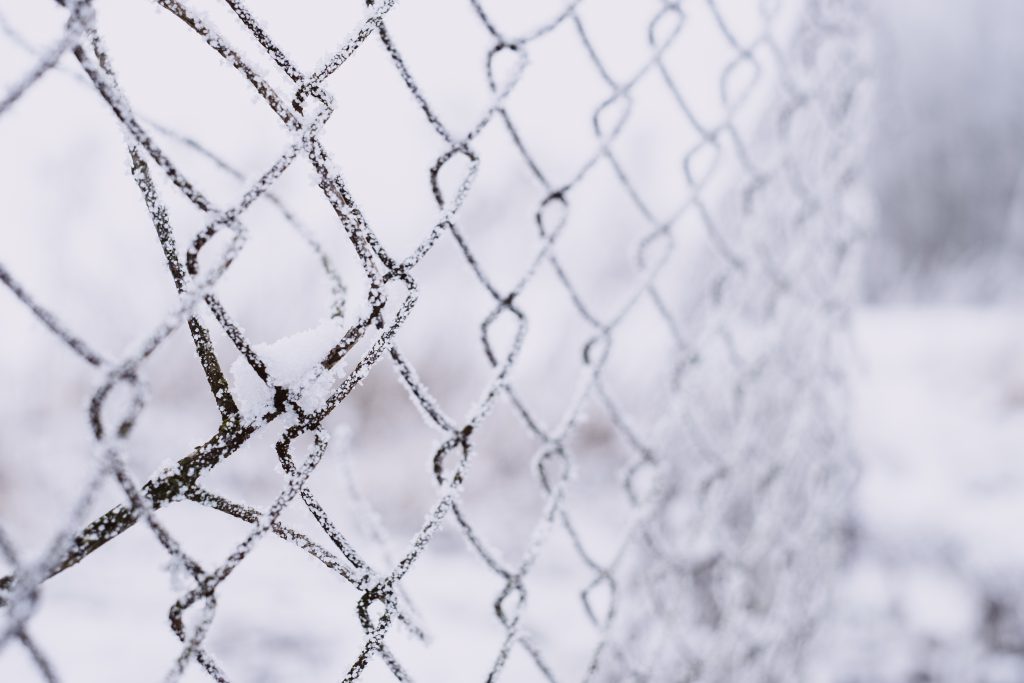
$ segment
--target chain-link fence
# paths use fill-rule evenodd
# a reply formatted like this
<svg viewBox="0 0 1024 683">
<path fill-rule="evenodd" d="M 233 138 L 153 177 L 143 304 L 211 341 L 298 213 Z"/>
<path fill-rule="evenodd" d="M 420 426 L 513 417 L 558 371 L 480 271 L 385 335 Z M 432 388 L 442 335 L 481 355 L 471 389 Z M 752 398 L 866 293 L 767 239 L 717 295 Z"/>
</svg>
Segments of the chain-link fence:
<svg viewBox="0 0 1024 683">
<path fill-rule="evenodd" d="M 27 209 L 45 225 L 74 224 L 77 212 L 123 206 L 125 243 L 101 241 L 120 228 L 89 218 L 82 234 L 44 232 L 39 259 L 18 210 L 8 212 L 0 271 L 8 330 L 0 547 L 4 564 L 0 668 L 16 680 L 426 680 L 798 681 L 801 658 L 827 597 L 850 476 L 837 345 L 858 241 L 858 153 L 866 96 L 860 5 L 845 1 L 777 2 L 497 3 L 480 0 L 301 4 L 156 2 L 156 15 L 115 3 L 70 0 L 42 19 L 17 7 L 2 17 L 5 42 L 26 64 L 0 99 L 0 128 L 12 170 L 52 141 L 60 159 L 61 116 L 81 126 L 87 160 L 72 180 L 27 174 L 24 182 L 60 197 L 61 221 Z M 60 22 L 64 27 L 48 48 L 25 33 Z M 102 165 L 110 151 L 130 160 L 130 178 Z M 163 632 L 145 626 L 155 604 Z M 100 199 L 70 187 L 102 187 Z"/>
</svg>

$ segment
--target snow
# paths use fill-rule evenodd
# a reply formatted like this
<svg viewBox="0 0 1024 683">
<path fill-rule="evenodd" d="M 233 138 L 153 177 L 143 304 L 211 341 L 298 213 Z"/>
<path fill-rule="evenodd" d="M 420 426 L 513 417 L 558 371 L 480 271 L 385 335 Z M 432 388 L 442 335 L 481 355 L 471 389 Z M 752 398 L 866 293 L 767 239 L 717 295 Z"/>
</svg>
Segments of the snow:
<svg viewBox="0 0 1024 683">
<path fill-rule="evenodd" d="M 917 537 L 922 544 L 936 545 L 955 537 L 963 560 L 974 566 L 996 568 L 1003 562 L 1024 563 L 1024 548 L 1006 543 L 1024 509 L 1019 491 L 1024 481 L 1024 461 L 1017 456 L 1024 439 L 1024 411 L 1018 397 L 1024 385 L 1024 323 L 1013 310 L 959 309 L 881 311 L 861 317 L 857 332 L 865 359 L 865 374 L 859 387 L 857 419 L 861 425 L 859 448 L 866 466 L 858 502 L 865 526 L 884 543 L 897 546 Z"/>
<path fill-rule="evenodd" d="M 1024 319 L 1017 307 L 881 307 L 859 311 L 853 327 L 858 369 L 854 374 L 854 424 L 863 468 L 856 497 L 856 542 L 853 556 L 840 584 L 814 681 L 870 681 L 874 683 L 902 683 L 926 674 L 934 681 L 1020 680 L 1024 667 L 1020 658 L 1000 650 L 986 634 L 986 609 L 993 598 L 1019 615 L 1021 591 L 1016 585 L 1024 564 L 1024 546 L 1016 541 L 1024 514 L 1024 413 L 1020 399 L 1024 353 Z"/>
<path fill-rule="evenodd" d="M 979 636 L 987 596 L 1005 590 L 1024 567 L 1024 551 L 1012 540 L 1024 511 L 1024 462 L 1017 456 L 1024 439 L 1024 415 L 1020 401 L 1024 332 L 1018 311 L 994 308 L 875 309 L 857 311 L 852 332 L 856 354 L 852 375 L 855 431 L 864 468 L 857 491 L 857 542 L 817 648 L 810 682 L 839 683 L 851 680 L 902 683 L 923 666 L 944 667 L 947 672 L 983 670 L 1013 678 L 1021 663 L 989 650 Z M 209 643 L 239 680 L 331 680 L 363 639 L 353 613 L 355 593 L 317 563 L 275 537 L 266 538 L 225 584 Z M 61 672 L 88 671 L 107 682 L 156 678 L 174 658 L 178 647 L 163 616 L 184 577 L 166 570 L 151 534 L 139 527 L 110 543 L 106 559 L 93 558 L 49 583 L 30 630 Z M 388 636 L 388 644 L 419 680 L 474 681 L 490 666 L 503 638 L 491 605 L 500 593 L 502 581 L 442 530 L 402 582 L 431 640 L 425 644 L 401 629 Z M 322 356 L 344 330 L 336 320 L 325 320 L 312 328 L 256 347 L 275 380 L 301 393 L 303 402 L 323 398 L 330 387 L 322 376 L 309 383 Z M 545 651 L 556 670 L 572 672 L 593 642 L 578 596 L 566 602 L 528 602 L 527 623 L 559 646 Z M 206 535 L 192 537 L 185 547 L 202 562 L 214 561 L 247 526 L 186 504 L 157 513 L 175 534 L 192 525 L 204 526 Z M 530 596 L 558 595 L 565 582 L 583 585 L 571 553 L 556 533 L 530 575 Z M 268 398 L 252 371 L 235 363 L 232 387 L 248 411 Z M 0 654 L 0 669 L 13 680 L 34 680 L 30 662 L 12 646 Z M 508 672 L 532 676 L 514 649 Z M 358 537 L 380 536 L 380 520 L 370 529 L 353 528 Z M 388 680 L 385 669 L 371 665 L 366 680 Z M 550 625 L 575 617 L 578 627 L 550 631 Z M 137 643 L 111 660 L 111 643 Z M 206 676 L 191 666 L 183 681 L 201 681 Z"/>
<path fill-rule="evenodd" d="M 336 380 L 344 374 L 345 363 L 338 363 L 328 370 L 320 364 L 345 333 L 345 326 L 336 318 L 328 318 L 311 328 L 273 341 L 254 345 L 253 350 L 265 364 L 268 376 L 274 385 L 285 388 L 294 394 L 300 407 L 307 412 L 319 409 L 330 394 Z M 241 355 L 230 367 L 232 392 L 245 418 L 252 421 L 273 410 L 274 390 L 257 375 Z"/>
</svg>

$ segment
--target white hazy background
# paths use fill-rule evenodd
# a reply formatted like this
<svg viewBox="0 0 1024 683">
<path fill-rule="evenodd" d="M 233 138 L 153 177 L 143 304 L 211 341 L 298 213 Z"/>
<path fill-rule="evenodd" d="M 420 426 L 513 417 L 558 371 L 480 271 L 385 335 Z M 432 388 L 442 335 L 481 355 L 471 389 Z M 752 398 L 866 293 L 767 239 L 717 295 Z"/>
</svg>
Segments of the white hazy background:
<svg viewBox="0 0 1024 683">
<path fill-rule="evenodd" d="M 1024 592 L 1020 581 L 1024 558 L 1018 527 L 1024 512 L 1024 325 L 1021 308 L 1024 223 L 1024 42 L 1020 41 L 1024 5 L 1013 0 L 904 0 L 877 3 L 877 123 L 869 158 L 878 222 L 865 259 L 865 302 L 856 316 L 855 422 L 863 471 L 856 502 L 855 550 L 838 601 L 836 646 L 826 658 L 831 680 L 854 683 L 951 682 L 1007 683 L 1024 680 Z"/>
<path fill-rule="evenodd" d="M 863 468 L 850 529 L 850 554 L 814 665 L 815 680 L 831 683 L 1007 683 L 1024 680 L 1024 547 L 1018 531 L 1024 511 L 1024 328 L 1019 301 L 1024 251 L 1024 40 L 1024 6 L 1014 0 L 902 0 L 878 5 L 878 125 L 868 159 L 878 215 L 865 269 L 864 300 L 853 319 L 853 423 Z M 0 121 L 0 258 L 35 296 L 100 349 L 121 349 L 159 321 L 176 297 L 128 165 L 122 133 L 68 56 Z M 94 377 L 12 297 L 0 291 L 0 519 L 28 556 L 57 530 L 95 464 L 84 408 Z M 146 121 L 188 132 L 250 176 L 268 165 L 288 141 L 246 84 L 150 3 L 97 2 L 122 85 Z M 56 652 L 61 671 L 89 671 L 86 681 L 150 680 L 162 675 L 178 648 L 165 617 L 175 595 L 155 542 L 146 534 L 126 534 L 90 560 L 51 581 L 31 631 Z M 224 590 L 211 643 L 246 681 L 300 680 L 353 658 L 356 627 L 348 593 L 304 557 L 267 540 Z M 444 146 L 428 128 L 382 50 L 364 49 L 328 83 L 340 105 L 325 134 L 367 216 L 378 225 L 415 226 L 435 210 L 426 173 Z M 433 490 L 422 451 L 433 435 L 424 429 L 366 442 L 398 418 L 415 425 L 418 419 L 395 380 L 377 373 L 339 411 L 338 421 L 363 427 L 338 439 L 365 494 L 402 538 L 420 522 L 420 504 Z M 388 22 L 410 65 L 431 64 L 415 76 L 451 127 L 468 126 L 487 104 L 484 65 L 490 40 L 462 0 L 409 3 Z M 474 329 L 490 305 L 482 293 L 474 305 L 471 274 L 437 269 L 404 336 L 418 339 L 413 354 L 429 387 L 458 414 L 468 409 L 488 371 Z M 309 257 L 297 239 L 256 233 L 244 255 L 219 290 L 253 339 L 266 344 L 317 325 L 330 293 L 311 267 L 308 281 L 258 269 L 269 257 L 300 264 Z M 143 479 L 215 431 L 217 411 L 191 399 L 205 391 L 189 338 L 180 333 L 150 363 L 150 401 L 133 441 L 131 467 Z M 479 680 L 491 659 L 464 644 L 501 638 L 490 607 L 501 582 L 438 553 L 428 554 L 409 578 L 451 575 L 451 592 L 425 592 L 421 612 L 447 617 L 433 647 L 452 655 L 421 660 L 428 680 Z M 531 70 L 515 97 L 546 102 L 547 116 L 522 122 L 533 148 L 554 176 L 574 168 L 594 144 L 588 118 L 602 98 L 602 85 L 580 55 L 555 39 L 548 44 L 562 70 Z M 518 273 L 530 247 L 488 237 L 521 233 L 543 195 L 525 171 L 489 177 L 487 164 L 463 214 L 485 266 L 499 282 Z M 301 68 L 316 66 L 361 14 L 360 3 L 250 2 Z M 46 4 L 0 1 L 0 92 L 36 61 L 21 41 L 38 50 L 58 37 L 64 11 Z M 491 434 L 495 472 L 476 475 L 491 486 L 467 491 L 468 503 L 508 502 L 481 522 L 493 532 L 530 524 L 537 493 L 514 476 L 514 436 Z M 631 131 L 631 167 L 660 208 L 671 206 L 679 160 L 668 151 L 689 143 L 659 138 L 668 127 L 656 119 Z M 621 76 L 635 68 L 645 52 L 645 11 L 609 1 L 594 18 L 598 47 Z M 728 56 L 694 12 L 694 38 L 678 58 L 696 103 L 713 119 L 719 73 Z M 619 285 L 627 267 L 614 239 L 589 240 L 561 249 L 595 298 Z M 276 190 L 337 254 L 349 253 L 311 177 L 301 166 L 285 174 Z M 256 501 L 270 499 L 280 482 L 269 458 L 254 447 L 216 472 L 217 485 Z M 578 358 L 549 360 L 526 349 L 523 372 L 545 380 L 530 400 L 556 414 L 578 371 Z M 168 525 L 185 536 L 199 524 L 207 532 L 188 541 L 199 556 L 221 557 L 239 531 L 231 521 L 188 509 L 167 511 Z M 539 633 L 579 639 L 579 654 L 590 647 L 577 596 L 550 593 L 528 625 Z M 549 300 L 542 282 L 524 296 L 534 315 L 532 343 L 586 332 L 574 327 L 567 302 Z M 184 147 L 163 139 L 186 170 L 218 201 L 231 201 L 242 186 Z M 597 178 L 592 192 L 610 197 L 606 206 L 581 206 L 572 218 L 583 223 L 623 212 L 612 178 Z M 549 11 L 540 1 L 506 4 L 502 26 L 530 26 Z M 11 646 L 0 653 L 0 680 L 34 680 L 24 654 Z M 201 217 L 168 191 L 162 196 L 183 228 L 179 245 L 201 227 Z M 537 570 L 557 582 L 586 580 L 565 554 Z M 611 505 L 583 522 L 612 538 L 619 511 Z M 384 234 L 386 245 L 404 253 L 423 233 L 414 227 Z M 507 156 L 506 140 L 479 140 L 483 159 Z M 246 629 L 254 615 L 274 615 L 275 629 Z M 221 27 L 235 26 L 223 5 L 206 9 Z M 618 373 L 660 372 L 626 358 Z M 589 433 L 598 452 L 612 437 Z M 380 459 L 403 464 L 400 472 L 374 465 Z M 181 418 L 172 426 L 158 420 L 169 411 Z M 111 488 L 97 506 L 121 500 Z M 295 13 L 311 18 L 300 26 L 286 19 Z M 652 356 L 659 340 L 639 340 Z M 350 299 L 362 299 L 357 279 Z"/>
</svg>

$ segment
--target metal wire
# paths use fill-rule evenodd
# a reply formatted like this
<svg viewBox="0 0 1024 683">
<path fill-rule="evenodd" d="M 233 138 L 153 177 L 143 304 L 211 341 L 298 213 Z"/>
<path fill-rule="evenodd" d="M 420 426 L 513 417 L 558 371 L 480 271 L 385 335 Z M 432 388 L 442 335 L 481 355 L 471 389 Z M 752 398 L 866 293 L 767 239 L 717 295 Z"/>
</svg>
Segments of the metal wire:
<svg viewBox="0 0 1024 683">
<path fill-rule="evenodd" d="M 166 680 L 178 680 L 193 661 L 217 681 L 235 680 L 205 641 L 217 613 L 218 589 L 269 533 L 310 554 L 354 589 L 365 642 L 340 680 L 354 681 L 378 658 L 398 681 L 413 679 L 387 638 L 400 622 L 416 635 L 425 632 L 402 581 L 444 525 L 455 529 L 503 586 L 493 605 L 504 634 L 487 679 L 497 681 L 514 651 L 527 655 L 542 680 L 558 681 L 549 660 L 558 645 L 537 637 L 521 623 L 529 602 L 526 581 L 555 531 L 565 532 L 591 579 L 574 587 L 597 636 L 583 680 L 798 681 L 800 654 L 823 604 L 850 468 L 842 437 L 841 379 L 831 345 L 846 306 L 843 284 L 859 234 L 842 199 L 856 184 L 859 92 L 865 79 L 855 55 L 862 11 L 854 2 L 808 2 L 794 34 L 780 38 L 781 3 L 749 3 L 762 28 L 754 40 L 739 39 L 715 0 L 703 0 L 733 55 L 718 77 L 723 116 L 711 122 L 697 115 L 667 60 L 684 33 L 688 2 L 666 0 L 649 20 L 648 57 L 628 78 L 615 78 L 594 45 L 578 0 L 552 11 L 551 19 L 518 36 L 505 32 L 480 0 L 466 0 L 493 42 L 486 62 L 491 102 L 465 132 L 449 127 L 419 85 L 387 25 L 398 0 L 370 0 L 363 23 L 311 74 L 300 69 L 242 0 L 224 0 L 293 87 L 277 88 L 205 18 L 179 0 L 157 0 L 252 88 L 289 133 L 290 142 L 234 203 L 220 204 L 208 197 L 157 142 L 153 130 L 191 146 L 236 180 L 248 176 L 182 133 L 139 117 L 118 81 L 91 0 L 67 0 L 64 33 L 0 102 L 0 117 L 69 53 L 125 132 L 133 179 L 144 199 L 177 294 L 177 304 L 138 344 L 109 357 L 79 335 L 1 265 L 0 282 L 100 378 L 88 409 L 91 432 L 104 459 L 63 528 L 41 556 L 27 563 L 0 529 L 0 552 L 14 570 L 0 582 L 6 620 L 0 630 L 0 649 L 20 642 L 46 681 L 58 681 L 58 671 L 26 631 L 48 579 L 86 560 L 132 526 L 145 526 L 191 581 L 168 614 L 182 650 Z M 332 518 L 307 483 L 328 452 L 326 421 L 379 363 L 391 363 L 428 425 L 444 437 L 430 457 L 438 489 L 419 531 L 387 567 L 374 567 L 345 524 L 372 524 L 372 516 L 344 524 Z M 337 106 L 324 86 L 369 41 L 378 41 L 445 150 L 429 171 L 436 211 L 426 235 L 405 257 L 385 248 L 320 136 Z M 344 332 L 301 385 L 280 382 L 218 294 L 219 282 L 246 247 L 254 203 L 268 202 L 316 256 L 333 294 L 328 316 L 345 323 Z M 457 419 L 443 410 L 402 350 L 398 335 L 418 302 L 420 263 L 444 240 L 452 241 L 492 304 L 478 330 L 492 374 L 470 416 Z M 546 68 L 530 58 L 531 47 L 556 30 L 571 30 L 607 92 L 593 116 L 595 145 L 573 174 L 560 178 L 543 167 L 507 101 L 528 69 Z M 147 404 L 140 380 L 154 353 L 180 328 L 187 327 L 221 421 L 211 438 L 142 484 L 135 481 L 126 464 L 129 438 Z M 458 217 L 478 175 L 478 137 L 500 128 L 545 194 L 537 209 L 534 253 L 511 287 L 499 286 L 472 249 Z M 535 481 L 544 501 L 522 555 L 510 560 L 492 547 L 459 496 L 477 453 L 476 434 L 500 402 L 511 409 L 534 444 Z M 590 201 L 585 181 L 600 168 L 609 169 L 637 214 L 635 268 L 612 313 L 603 315 L 574 280 L 558 250 L 574 207 Z M 520 295 L 549 267 L 587 332 L 581 381 L 554 425 L 546 425 L 513 378 L 531 322 Z M 639 106 L 635 93 L 642 83 L 656 83 L 677 106 L 665 114 L 699 139 L 685 154 L 677 207 L 667 214 L 650 206 L 615 145 Z M 609 562 L 595 554 L 567 497 L 588 458 L 571 444 L 590 405 L 602 406 L 608 428 L 623 444 L 621 481 L 606 483 L 632 510 L 628 526 Z M 654 430 L 642 426 L 606 371 L 609 357 L 642 305 L 652 307 L 675 349 L 655 360 L 667 389 Z M 331 251 L 289 211 L 274 187 L 287 168 L 307 164 L 369 282 L 362 316 Z M 261 510 L 211 491 L 203 478 L 271 424 L 283 428 L 274 449 L 287 480 L 270 506 Z M 155 514 L 164 507 L 200 503 L 251 525 L 247 538 L 218 566 L 202 566 Z M 273 396 L 273 406 L 257 418 L 244 415 L 200 311 L 203 307 Z M 685 221 L 697 221 L 712 246 L 714 268 L 668 287 L 663 282 L 675 254 L 688 246 L 678 233 Z M 183 252 L 153 173 L 161 173 L 207 220 Z M 322 542 L 283 523 L 281 512 L 299 500 L 324 532 Z M 754 131 L 738 123 L 766 78 L 776 95 Z M 100 485 L 114 480 L 126 501 L 94 519 L 87 517 Z M 706 189 L 724 166 L 722 156 L 733 158 L 730 200 L 713 200 Z M 304 390 L 342 366 L 350 367 L 312 407 Z M 439 176 L 455 160 L 466 168 L 453 194 L 445 194 Z M 512 343 L 495 342 L 493 328 L 513 322 Z"/>
</svg>

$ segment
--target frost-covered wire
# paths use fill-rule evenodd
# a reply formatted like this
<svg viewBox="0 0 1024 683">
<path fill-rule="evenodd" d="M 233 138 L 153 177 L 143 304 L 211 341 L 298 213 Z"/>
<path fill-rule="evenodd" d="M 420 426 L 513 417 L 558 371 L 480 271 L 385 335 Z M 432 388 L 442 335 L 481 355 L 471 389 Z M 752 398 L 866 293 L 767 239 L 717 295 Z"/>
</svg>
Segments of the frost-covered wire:
<svg viewBox="0 0 1024 683">
<path fill-rule="evenodd" d="M 0 580 L 0 597 L 6 616 L 0 647 L 20 641 L 46 681 L 58 674 L 26 631 L 48 579 L 81 563 L 131 527 L 144 524 L 190 583 L 170 608 L 169 623 L 182 647 L 166 680 L 178 680 L 193 660 L 215 681 L 235 680 L 206 643 L 217 612 L 217 589 L 269 534 L 311 555 L 356 591 L 364 642 L 341 679 L 355 682 L 377 658 L 399 682 L 413 678 L 387 639 L 398 622 L 423 639 L 427 634 L 403 580 L 445 525 L 458 531 L 472 553 L 502 582 L 492 606 L 503 633 L 486 680 L 497 680 L 518 649 L 544 680 L 559 681 L 550 662 L 553 646 L 524 627 L 529 577 L 556 533 L 564 533 L 589 580 L 572 588 L 597 636 L 583 680 L 796 681 L 801 648 L 822 607 L 824 592 L 807 590 L 806 582 L 826 574 L 849 465 L 841 440 L 842 405 L 836 405 L 833 332 L 843 305 L 841 279 L 857 234 L 839 199 L 855 182 L 858 166 L 853 100 L 865 75 L 846 66 L 859 22 L 856 5 L 835 0 L 810 0 L 793 41 L 810 57 L 800 62 L 778 33 L 779 3 L 749 2 L 762 27 L 752 41 L 737 37 L 715 0 L 703 0 L 732 56 L 717 80 L 723 116 L 703 121 L 667 63 L 684 33 L 689 3 L 666 0 L 649 16 L 646 57 L 628 76 L 616 78 L 599 53 L 582 14 L 586 0 L 566 2 L 535 28 L 512 37 L 478 0 L 465 0 L 492 41 L 486 64 L 489 102 L 463 133 L 447 122 L 418 82 L 387 22 L 398 0 L 369 0 L 365 17 L 316 70 L 306 74 L 242 0 L 224 1 L 290 85 L 280 90 L 208 19 L 178 0 L 157 2 L 242 79 L 288 131 L 289 141 L 232 203 L 216 204 L 157 141 L 154 132 L 197 151 L 237 183 L 246 176 L 190 136 L 139 116 L 120 84 L 89 0 L 69 3 L 63 35 L 0 101 L 0 117 L 69 51 L 126 135 L 126 154 L 176 292 L 176 305 L 135 346 L 105 355 L 77 335 L 1 265 L 0 280 L 55 336 L 101 374 L 88 413 L 101 463 L 64 529 L 36 562 L 26 562 L 0 533 L 0 552 L 13 570 Z M 386 248 L 321 137 L 337 106 L 325 87 L 364 44 L 378 40 L 413 101 L 444 147 L 427 174 L 436 206 L 424 237 L 403 257 Z M 375 566 L 355 538 L 360 532 L 385 547 L 383 528 L 365 501 L 352 507 L 358 522 L 334 520 L 307 480 L 330 452 L 325 422 L 381 362 L 392 364 L 414 407 L 442 441 L 429 455 L 437 490 L 419 528 L 402 550 L 379 553 L 386 567 Z M 218 286 L 260 226 L 249 209 L 260 202 L 272 205 L 314 253 L 331 288 L 336 335 L 329 349 L 295 382 L 276 374 L 267 347 L 253 344 L 219 295 Z M 469 415 L 447 415 L 402 349 L 400 333 L 418 303 L 421 264 L 445 238 L 451 240 L 490 302 L 477 333 L 491 371 Z M 557 30 L 569 30 L 606 90 L 591 117 L 595 143 L 574 170 L 556 178 L 532 152 L 527 134 L 509 102 L 529 69 L 544 69 L 529 56 L 534 45 Z M 129 438 L 148 402 L 142 377 L 155 351 L 184 325 L 219 413 L 219 428 L 208 440 L 145 482 L 136 482 L 127 468 Z M 533 211 L 537 240 L 511 288 L 498 285 L 472 247 L 460 214 L 477 181 L 483 131 L 502 128 L 512 152 L 544 191 Z M 543 501 L 520 557 L 506 558 L 483 533 L 460 498 L 477 452 L 477 433 L 504 401 L 533 443 L 534 484 Z M 559 248 L 575 207 L 587 201 L 586 182 L 606 165 L 638 220 L 634 271 L 612 313 L 602 312 L 576 282 Z M 546 268 L 588 332 L 578 349 L 584 370 L 555 424 L 546 424 L 514 378 L 532 320 L 520 301 Z M 619 141 L 639 107 L 639 85 L 654 81 L 675 104 L 672 119 L 699 139 L 682 157 L 679 199 L 670 212 L 655 210 L 620 155 Z M 609 561 L 595 552 L 568 497 L 587 458 L 572 441 L 595 404 L 606 413 L 608 427 L 624 445 L 621 481 L 608 483 L 629 505 L 630 517 Z M 609 357 L 642 307 L 650 306 L 673 343 L 671 355 L 653 360 L 672 389 L 660 407 L 659 430 L 644 429 L 608 377 Z M 284 430 L 274 449 L 287 481 L 265 510 L 212 491 L 203 478 L 272 424 Z M 295 165 L 308 165 L 369 285 L 364 301 L 350 301 L 345 277 L 328 248 L 288 210 L 279 179 Z M 249 524 L 248 535 L 220 566 L 204 566 L 186 553 L 155 512 L 191 502 Z M 680 234 L 687 220 L 697 220 L 713 250 L 716 270 L 698 312 L 688 318 L 660 280 L 686 242 Z M 243 410 L 211 337 L 214 322 L 272 397 L 256 414 Z M 159 171 L 204 218 L 204 226 L 185 248 L 153 175 Z M 778 81 L 776 98 L 754 133 L 737 122 L 770 72 Z M 706 189 L 727 153 L 734 158 L 734 210 L 724 212 Z M 90 522 L 81 518 L 102 483 L 113 481 L 126 500 Z M 294 500 L 303 504 L 331 544 L 286 525 L 280 515 Z M 468 167 L 449 196 L 441 189 L 440 173 L 461 159 Z M 491 335 L 501 321 L 514 325 L 511 343 L 498 344 Z M 496 62 L 509 57 L 514 68 L 498 77 Z M 714 163 L 699 171 L 697 157 L 711 153 Z"/>
</svg>

